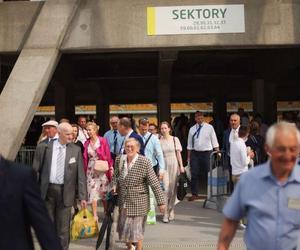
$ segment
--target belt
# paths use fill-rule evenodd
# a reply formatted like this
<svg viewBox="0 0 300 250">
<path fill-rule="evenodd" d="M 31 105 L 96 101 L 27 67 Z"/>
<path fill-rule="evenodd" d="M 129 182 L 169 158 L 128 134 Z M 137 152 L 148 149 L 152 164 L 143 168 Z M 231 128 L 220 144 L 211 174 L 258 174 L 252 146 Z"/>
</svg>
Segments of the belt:
<svg viewBox="0 0 300 250">
<path fill-rule="evenodd" d="M 50 186 L 55 187 L 63 187 L 64 185 L 65 184 L 61 184 L 49 183 L 49 187 L 52 187 Z"/>
<path fill-rule="evenodd" d="M 192 152 L 201 153 L 209 153 L 213 151 L 214 150 L 210 150 L 202 151 L 192 150 Z"/>
</svg>

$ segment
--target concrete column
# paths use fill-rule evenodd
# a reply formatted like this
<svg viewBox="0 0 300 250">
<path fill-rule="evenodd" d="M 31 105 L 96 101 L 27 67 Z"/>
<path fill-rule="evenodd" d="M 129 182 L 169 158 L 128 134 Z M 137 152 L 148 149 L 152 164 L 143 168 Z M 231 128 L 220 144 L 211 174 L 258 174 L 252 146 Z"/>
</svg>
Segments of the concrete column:
<svg viewBox="0 0 300 250">
<path fill-rule="evenodd" d="M 265 83 L 263 79 L 255 79 L 252 83 L 252 94 L 253 108 L 253 112 L 254 114 L 258 113 L 264 116 L 265 108 L 265 102 L 264 104 L 265 96 Z"/>
<path fill-rule="evenodd" d="M 276 88 L 276 84 L 269 82 L 267 82 L 262 79 L 257 79 L 253 81 L 252 85 L 252 89 L 253 109 L 254 113 L 258 113 L 262 115 L 264 119 L 264 120 L 267 124 L 271 124 L 277 121 L 277 101 Z"/>
<path fill-rule="evenodd" d="M 158 83 L 158 101 L 157 105 L 158 115 L 158 122 L 166 121 L 170 122 L 171 112 L 171 86 L 172 70 L 174 62 L 177 58 L 177 51 L 161 51 L 159 57 L 159 67 L 158 72 L 159 76 Z"/>
<path fill-rule="evenodd" d="M 71 123 L 76 121 L 75 114 L 74 95 L 72 90 L 69 86 L 68 84 L 60 83 L 62 82 L 57 82 L 54 92 L 55 112 L 55 118 L 59 123 L 60 119 L 65 118 L 69 119 Z"/>
<path fill-rule="evenodd" d="M 224 93 L 217 93 L 215 97 L 213 99 L 213 117 L 217 119 L 223 123 L 223 126 L 226 126 L 227 114 L 227 108 L 226 99 L 224 95 Z"/>
<path fill-rule="evenodd" d="M 99 88 L 99 94 L 96 99 L 96 116 L 97 124 L 101 125 L 100 126 L 99 133 L 102 137 L 104 134 L 104 133 L 110 129 L 109 121 L 110 117 L 109 106 L 109 95 L 105 89 L 103 88 Z"/>
<path fill-rule="evenodd" d="M 265 85 L 265 101 L 264 103 L 265 107 L 264 118 L 266 123 L 270 125 L 271 124 L 277 121 L 277 103 L 276 84 L 274 83 L 267 82 Z"/>
<path fill-rule="evenodd" d="M 33 25 L 24 46 L 0 96 L 0 117 L 5 121 L 0 128 L 0 153 L 5 157 L 12 160 L 15 158 L 20 146 L 43 96 L 54 71 L 60 56 L 59 49 L 67 29 L 80 4 L 80 0 L 52 0 L 45 2 Z"/>
</svg>

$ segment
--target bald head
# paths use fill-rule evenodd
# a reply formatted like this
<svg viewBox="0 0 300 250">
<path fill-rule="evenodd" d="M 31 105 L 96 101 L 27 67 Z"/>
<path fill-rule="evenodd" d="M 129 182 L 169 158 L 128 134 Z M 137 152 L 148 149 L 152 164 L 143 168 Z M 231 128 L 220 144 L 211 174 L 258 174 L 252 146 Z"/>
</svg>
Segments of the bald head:
<svg viewBox="0 0 300 250">
<path fill-rule="evenodd" d="M 110 124 L 113 130 L 117 130 L 119 119 L 117 116 L 112 116 L 110 119 Z"/>
<path fill-rule="evenodd" d="M 230 126 L 232 129 L 237 129 L 240 125 L 240 116 L 236 113 L 232 114 L 230 117 L 230 122 L 229 120 Z"/>
<path fill-rule="evenodd" d="M 69 123 L 63 122 L 58 125 L 58 130 L 59 140 L 62 145 L 64 145 L 68 143 L 72 142 L 73 138 L 73 130 L 72 126 Z"/>
</svg>

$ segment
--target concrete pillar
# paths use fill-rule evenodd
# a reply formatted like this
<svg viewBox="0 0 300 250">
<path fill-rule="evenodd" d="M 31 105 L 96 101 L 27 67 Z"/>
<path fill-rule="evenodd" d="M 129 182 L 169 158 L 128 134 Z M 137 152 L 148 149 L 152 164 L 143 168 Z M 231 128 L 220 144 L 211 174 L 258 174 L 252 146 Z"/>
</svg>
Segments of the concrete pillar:
<svg viewBox="0 0 300 250">
<path fill-rule="evenodd" d="M 68 83 L 58 82 L 55 86 L 54 94 L 55 110 L 55 118 L 59 123 L 60 119 L 65 118 L 69 119 L 71 123 L 76 122 L 75 111 L 74 99 L 74 95 L 72 89 L 70 88 Z"/>
<path fill-rule="evenodd" d="M 254 114 L 257 113 L 261 114 L 263 116 L 264 120 L 267 124 L 271 124 L 277 121 L 277 101 L 276 88 L 276 84 L 269 82 L 267 82 L 262 79 L 257 79 L 253 81 L 252 86 L 252 90 L 253 108 Z"/>
<path fill-rule="evenodd" d="M 73 85 L 74 84 L 73 71 L 71 64 L 68 60 L 61 60 L 53 78 L 55 79 L 54 93 L 55 115 L 55 119 L 59 122 L 61 118 L 66 118 L 70 120 L 70 122 L 77 122 L 75 115 L 75 107 Z"/>
<path fill-rule="evenodd" d="M 99 124 L 100 125 L 99 134 L 103 136 L 105 132 L 109 130 L 110 128 L 109 121 L 110 117 L 109 106 L 109 95 L 105 89 L 103 88 L 99 88 L 99 94 L 96 99 L 96 116 L 97 124 Z"/>
<path fill-rule="evenodd" d="M 227 121 L 227 106 L 226 99 L 224 95 L 224 93 L 217 93 L 215 97 L 213 99 L 213 117 L 217 119 L 223 123 L 223 126 L 226 126 Z"/>
<path fill-rule="evenodd" d="M 270 125 L 271 124 L 277 121 L 277 102 L 276 85 L 275 83 L 267 82 L 265 85 L 265 101 L 264 103 L 265 107 L 264 118 L 266 123 Z"/>
<path fill-rule="evenodd" d="M 1 119 L 6 121 L 0 127 L 0 153 L 5 157 L 12 160 L 15 158 L 23 139 L 29 127 L 34 115 L 47 88 L 60 56 L 59 49 L 67 29 L 71 21 L 79 6 L 80 0 L 53 0 L 46 1 L 41 10 L 34 23 L 23 48 L 4 88 L 0 96 L 0 115 Z"/>
<path fill-rule="evenodd" d="M 256 114 L 258 113 L 264 116 L 265 106 L 264 107 L 265 91 L 265 83 L 263 79 L 255 79 L 252 83 L 252 93 L 253 109 L 253 113 Z"/>
<path fill-rule="evenodd" d="M 159 73 L 158 82 L 158 101 L 157 105 L 158 115 L 158 122 L 166 121 L 170 122 L 171 118 L 171 86 L 172 70 L 174 62 L 177 58 L 177 51 L 162 51 L 159 55 L 159 64 L 158 75 Z"/>
</svg>

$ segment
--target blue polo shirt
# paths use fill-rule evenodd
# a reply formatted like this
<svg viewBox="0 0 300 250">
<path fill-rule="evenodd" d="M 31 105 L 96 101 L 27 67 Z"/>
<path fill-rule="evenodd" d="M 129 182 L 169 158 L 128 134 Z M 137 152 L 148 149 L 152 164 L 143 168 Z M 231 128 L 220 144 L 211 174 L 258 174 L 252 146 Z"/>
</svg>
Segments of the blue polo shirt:
<svg viewBox="0 0 300 250">
<path fill-rule="evenodd" d="M 270 160 L 268 162 L 249 171 L 243 174 L 232 195 L 224 207 L 223 212 L 226 218 L 238 221 L 243 217 L 247 217 L 247 226 L 244 238 L 248 250 L 289 250 L 296 249 L 299 235 L 300 237 L 300 166 L 296 164 L 291 174 L 285 183 L 279 183 L 272 173 L 270 165 Z"/>
</svg>

